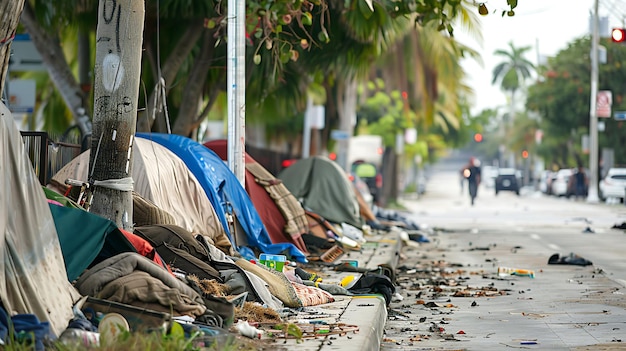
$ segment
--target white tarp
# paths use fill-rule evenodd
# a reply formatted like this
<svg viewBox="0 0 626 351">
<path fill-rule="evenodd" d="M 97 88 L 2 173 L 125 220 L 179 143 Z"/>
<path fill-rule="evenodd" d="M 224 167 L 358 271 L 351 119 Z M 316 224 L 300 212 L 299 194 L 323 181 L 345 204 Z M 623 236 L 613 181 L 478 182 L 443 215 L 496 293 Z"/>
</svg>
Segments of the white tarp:
<svg viewBox="0 0 626 351">
<path fill-rule="evenodd" d="M 28 157 L 24 149 L 23 141 L 10 112 L 4 104 L 0 102 L 0 225 L 2 266 L 0 282 L 0 299 L 8 314 L 35 314 L 40 321 L 49 321 L 52 333 L 58 336 L 67 326 L 73 315 L 72 306 L 81 297 L 68 280 L 61 249 L 54 222 L 46 198 Z"/>
</svg>

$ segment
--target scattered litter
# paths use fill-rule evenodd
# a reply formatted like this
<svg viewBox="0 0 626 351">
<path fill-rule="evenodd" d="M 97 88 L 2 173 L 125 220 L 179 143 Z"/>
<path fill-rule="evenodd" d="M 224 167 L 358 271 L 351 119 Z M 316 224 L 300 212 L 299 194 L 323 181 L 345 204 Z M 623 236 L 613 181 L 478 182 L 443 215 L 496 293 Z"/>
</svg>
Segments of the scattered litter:
<svg viewBox="0 0 626 351">
<path fill-rule="evenodd" d="M 254 339 L 261 339 L 262 331 L 252 326 L 248 323 L 248 321 L 239 320 L 235 327 L 240 334 L 249 338 Z"/>
<path fill-rule="evenodd" d="M 595 231 L 589 227 L 586 227 L 583 231 L 583 233 L 595 233 Z"/>
<path fill-rule="evenodd" d="M 403 300 L 404 299 L 402 295 L 396 292 L 392 297 L 392 302 L 399 302 Z"/>
<path fill-rule="evenodd" d="M 571 253 L 567 256 L 560 256 L 557 252 L 548 259 L 548 264 L 559 264 L 578 265 L 583 266 L 592 265 L 592 262 L 576 254 Z"/>
<path fill-rule="evenodd" d="M 612 229 L 619 229 L 626 230 L 626 222 L 622 222 L 621 224 L 616 224 L 612 226 Z"/>
<path fill-rule="evenodd" d="M 502 277 L 505 276 L 511 275 L 520 276 L 524 276 L 532 278 L 536 277 L 535 276 L 535 274 L 533 270 L 515 268 L 505 267 L 498 267 L 498 275 Z"/>
</svg>

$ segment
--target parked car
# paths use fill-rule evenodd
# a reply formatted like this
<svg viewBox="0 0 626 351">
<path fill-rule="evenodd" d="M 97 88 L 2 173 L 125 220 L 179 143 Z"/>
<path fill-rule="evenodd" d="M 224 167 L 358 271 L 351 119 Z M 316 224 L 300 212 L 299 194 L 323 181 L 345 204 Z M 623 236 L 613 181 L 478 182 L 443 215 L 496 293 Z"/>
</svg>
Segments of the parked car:
<svg viewBox="0 0 626 351">
<path fill-rule="evenodd" d="M 556 172 L 556 177 L 552 180 L 551 185 L 551 194 L 558 197 L 563 196 L 568 196 L 569 183 L 570 179 L 573 174 L 573 170 L 570 168 L 564 168 Z"/>
<path fill-rule="evenodd" d="M 495 193 L 497 196 L 500 191 L 510 191 L 514 192 L 518 195 L 520 194 L 521 180 L 520 182 L 519 173 L 516 169 L 512 168 L 498 168 L 498 174 L 495 180 Z"/>
<path fill-rule="evenodd" d="M 541 192 L 549 195 L 551 191 L 551 183 L 554 178 L 554 172 L 547 170 L 545 170 L 541 172 L 538 183 L 538 187 Z"/>
<path fill-rule="evenodd" d="M 615 198 L 620 200 L 620 202 L 624 202 L 624 198 L 626 194 L 626 168 L 610 168 L 607 173 L 605 177 L 599 184 L 600 198 L 604 201 L 609 198 Z"/>
<path fill-rule="evenodd" d="M 486 165 L 482 167 L 481 174 L 481 183 L 487 188 L 494 188 L 495 184 L 495 180 L 498 174 L 498 170 L 499 169 L 494 166 Z"/>
</svg>

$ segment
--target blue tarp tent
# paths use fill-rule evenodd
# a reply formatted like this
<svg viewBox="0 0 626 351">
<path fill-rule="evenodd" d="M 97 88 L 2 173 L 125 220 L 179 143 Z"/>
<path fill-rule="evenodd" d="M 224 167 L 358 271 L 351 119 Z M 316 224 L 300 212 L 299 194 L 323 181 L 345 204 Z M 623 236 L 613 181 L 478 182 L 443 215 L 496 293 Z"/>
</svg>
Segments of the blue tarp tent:
<svg viewBox="0 0 626 351">
<path fill-rule="evenodd" d="M 306 256 L 294 245 L 290 243 L 282 243 L 276 244 L 272 243 L 268 233 L 248 194 L 237 178 L 223 161 L 214 152 L 203 145 L 193 140 L 179 135 L 155 133 L 136 133 L 137 137 L 151 140 L 165 147 L 181 158 L 203 187 L 212 203 L 224 228 L 228 230 L 229 226 L 226 217 L 226 213 L 231 213 L 231 208 L 246 235 L 248 246 L 258 248 L 262 253 L 281 254 L 285 253 L 293 260 L 300 262 L 306 262 Z M 232 245 L 245 257 L 250 258 L 254 257 L 249 248 L 238 247 L 232 237 L 232 233 L 229 233 Z"/>
</svg>

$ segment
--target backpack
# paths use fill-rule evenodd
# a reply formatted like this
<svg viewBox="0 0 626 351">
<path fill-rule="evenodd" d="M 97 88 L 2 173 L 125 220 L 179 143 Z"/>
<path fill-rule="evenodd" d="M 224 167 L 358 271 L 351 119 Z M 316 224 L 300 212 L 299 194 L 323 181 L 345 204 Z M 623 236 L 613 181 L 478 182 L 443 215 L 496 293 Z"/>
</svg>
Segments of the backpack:
<svg viewBox="0 0 626 351">
<path fill-rule="evenodd" d="M 188 274 L 194 275 L 202 279 L 214 279 L 222 283 L 220 272 L 213 265 L 207 250 L 198 241 L 192 233 L 183 228 L 176 225 L 166 224 L 158 224 L 146 226 L 135 227 L 134 233 L 148 241 L 156 250 L 166 263 L 173 267 L 181 270 Z"/>
</svg>

